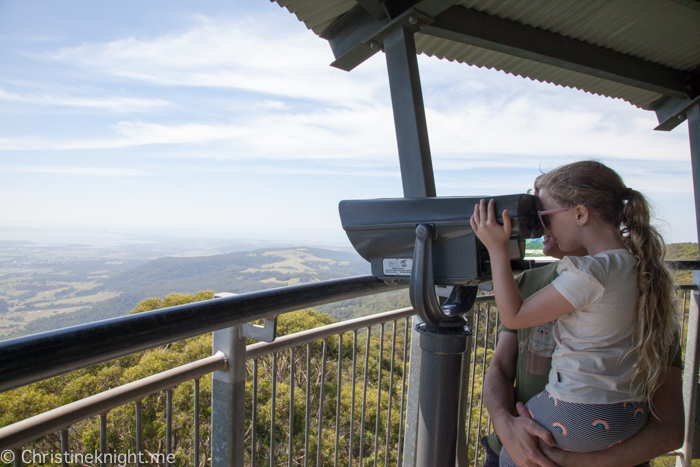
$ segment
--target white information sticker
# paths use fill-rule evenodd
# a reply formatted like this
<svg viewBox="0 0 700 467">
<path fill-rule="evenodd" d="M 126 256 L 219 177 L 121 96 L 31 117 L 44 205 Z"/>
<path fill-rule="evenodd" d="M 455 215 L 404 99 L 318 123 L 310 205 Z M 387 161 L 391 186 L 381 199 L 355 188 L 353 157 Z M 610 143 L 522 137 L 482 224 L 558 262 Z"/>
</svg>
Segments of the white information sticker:
<svg viewBox="0 0 700 467">
<path fill-rule="evenodd" d="M 383 271 L 385 275 L 411 276 L 412 268 L 412 259 L 404 258 L 384 258 L 383 261 Z"/>
</svg>

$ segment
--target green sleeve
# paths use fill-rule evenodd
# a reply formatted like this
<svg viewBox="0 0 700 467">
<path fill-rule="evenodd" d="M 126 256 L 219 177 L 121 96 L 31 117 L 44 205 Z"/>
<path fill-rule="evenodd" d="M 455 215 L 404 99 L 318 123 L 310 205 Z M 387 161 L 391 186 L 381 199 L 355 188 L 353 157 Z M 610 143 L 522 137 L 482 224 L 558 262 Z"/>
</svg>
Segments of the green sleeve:
<svg viewBox="0 0 700 467">
<path fill-rule="evenodd" d="M 524 300 L 548 285 L 552 282 L 557 275 L 556 268 L 558 263 L 554 262 L 551 264 L 541 267 L 525 271 L 515 278 L 516 283 L 523 299 Z M 515 333 L 516 331 L 508 328 L 501 323 L 499 326 L 499 332 L 502 331 L 511 332 Z"/>
</svg>

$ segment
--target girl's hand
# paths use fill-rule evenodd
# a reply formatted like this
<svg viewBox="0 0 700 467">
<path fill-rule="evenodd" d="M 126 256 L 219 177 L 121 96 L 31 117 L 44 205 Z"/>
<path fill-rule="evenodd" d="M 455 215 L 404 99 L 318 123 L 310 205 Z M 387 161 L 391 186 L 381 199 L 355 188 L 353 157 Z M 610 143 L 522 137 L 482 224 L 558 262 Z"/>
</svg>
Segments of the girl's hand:
<svg viewBox="0 0 700 467">
<path fill-rule="evenodd" d="M 503 221 L 503 225 L 498 224 L 495 211 L 495 200 L 491 199 L 487 207 L 486 202 L 483 198 L 480 203 L 475 206 L 474 213 L 470 220 L 472 228 L 478 238 L 486 247 L 491 253 L 491 249 L 506 248 L 511 234 L 511 220 L 506 209 L 502 212 Z"/>
</svg>

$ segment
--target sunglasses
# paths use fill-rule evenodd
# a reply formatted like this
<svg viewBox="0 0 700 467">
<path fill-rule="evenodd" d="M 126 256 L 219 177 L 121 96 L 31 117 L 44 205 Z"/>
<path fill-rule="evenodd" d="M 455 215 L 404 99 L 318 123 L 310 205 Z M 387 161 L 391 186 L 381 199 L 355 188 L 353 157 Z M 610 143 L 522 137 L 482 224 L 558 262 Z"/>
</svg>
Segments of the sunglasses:
<svg viewBox="0 0 700 467">
<path fill-rule="evenodd" d="M 552 214 L 567 211 L 571 209 L 571 207 L 566 207 L 564 208 L 560 208 L 549 210 L 542 211 L 538 211 L 538 215 L 542 225 L 546 228 L 550 229 L 550 224 L 548 216 Z"/>
</svg>

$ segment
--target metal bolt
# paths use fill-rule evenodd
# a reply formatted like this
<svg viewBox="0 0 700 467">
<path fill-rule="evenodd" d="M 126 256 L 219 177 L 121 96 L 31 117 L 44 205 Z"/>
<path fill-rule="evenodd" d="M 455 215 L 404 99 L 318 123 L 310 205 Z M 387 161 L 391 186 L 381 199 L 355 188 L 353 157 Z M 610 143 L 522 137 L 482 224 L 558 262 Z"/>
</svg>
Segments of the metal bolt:
<svg viewBox="0 0 700 467">
<path fill-rule="evenodd" d="M 415 18 L 411 16 L 408 19 L 409 24 L 414 25 L 416 25 L 418 22 L 419 21 Z"/>
<path fill-rule="evenodd" d="M 684 116 L 679 114 L 677 117 L 680 121 L 681 120 L 685 117 Z"/>
<path fill-rule="evenodd" d="M 373 50 L 377 50 L 379 49 L 379 45 L 377 41 L 372 41 L 370 44 L 370 48 Z"/>
</svg>

